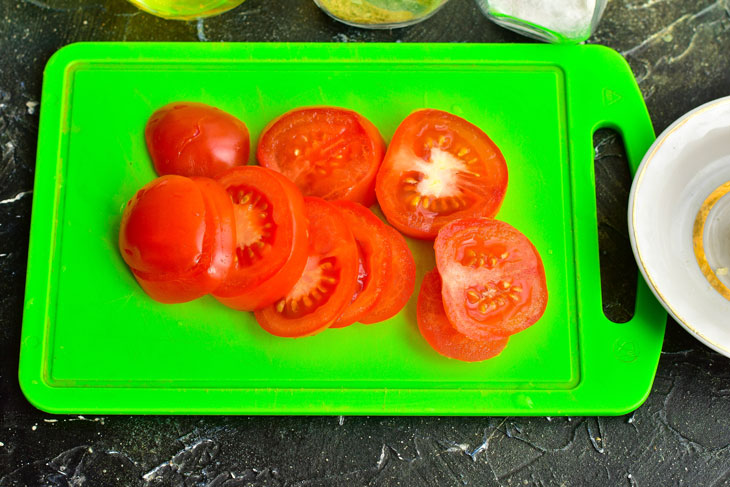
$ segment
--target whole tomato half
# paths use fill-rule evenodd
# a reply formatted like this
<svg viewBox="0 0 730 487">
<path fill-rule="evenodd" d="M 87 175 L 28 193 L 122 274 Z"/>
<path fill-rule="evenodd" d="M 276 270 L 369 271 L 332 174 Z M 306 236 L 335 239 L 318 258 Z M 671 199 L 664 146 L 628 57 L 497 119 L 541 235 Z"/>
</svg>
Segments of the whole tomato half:
<svg viewBox="0 0 730 487">
<path fill-rule="evenodd" d="M 215 107 L 201 103 L 189 102 L 176 102 L 167 105 L 154 112 L 147 123 L 145 131 L 146 143 L 156 171 L 160 175 L 174 174 L 191 177 L 200 176 L 215 178 L 231 167 L 246 165 L 248 161 L 250 145 L 248 129 L 242 121 L 230 114 Z"/>
<path fill-rule="evenodd" d="M 168 175 L 159 178 L 144 186 L 127 204 L 122 219 L 119 237 L 121 255 L 140 285 L 153 299 L 165 303 L 179 303 L 193 300 L 217 289 L 229 273 L 232 265 L 235 240 L 235 228 L 233 216 L 233 207 L 225 191 L 216 181 L 205 178 L 187 178 L 182 176 Z"/>
</svg>

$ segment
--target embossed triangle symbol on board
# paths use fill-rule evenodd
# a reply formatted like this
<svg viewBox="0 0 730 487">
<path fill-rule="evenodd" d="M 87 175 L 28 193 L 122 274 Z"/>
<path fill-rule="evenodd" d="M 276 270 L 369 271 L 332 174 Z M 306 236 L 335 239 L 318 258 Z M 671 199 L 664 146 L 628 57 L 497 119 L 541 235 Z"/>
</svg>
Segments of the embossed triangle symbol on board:
<svg viewBox="0 0 730 487">
<path fill-rule="evenodd" d="M 604 101 L 606 105 L 609 105 L 614 104 L 622 99 L 622 96 L 614 91 L 610 89 L 606 88 L 605 87 L 603 91 Z"/>
</svg>

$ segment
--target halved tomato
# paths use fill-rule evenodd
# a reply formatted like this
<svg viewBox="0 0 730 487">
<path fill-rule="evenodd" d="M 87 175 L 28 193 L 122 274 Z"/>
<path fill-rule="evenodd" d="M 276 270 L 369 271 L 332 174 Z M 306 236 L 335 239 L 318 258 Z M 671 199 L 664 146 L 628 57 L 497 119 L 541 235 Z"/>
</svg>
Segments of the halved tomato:
<svg viewBox="0 0 730 487">
<path fill-rule="evenodd" d="M 375 202 L 374 186 L 376 173 L 385 153 L 385 144 L 376 127 L 364 117 L 351 110 L 334 107 L 309 107 L 295 109 L 282 115 L 270 123 L 264 130 L 258 142 L 257 159 L 261 165 L 282 173 L 296 184 L 305 195 L 322 197 L 327 200 L 344 199 L 357 202 L 369 207 Z"/>
<path fill-rule="evenodd" d="M 250 146 L 248 129 L 242 121 L 232 115 L 217 108 L 202 103 L 188 102 L 173 102 L 155 111 L 147 122 L 145 136 L 148 149 L 158 175 L 175 174 L 191 177 L 195 176 L 216 177 L 231 167 L 248 164 Z"/>
<path fill-rule="evenodd" d="M 340 328 L 354 323 L 366 316 L 380 298 L 384 287 L 388 286 L 392 278 L 391 273 L 391 249 L 388 227 L 368 209 L 358 203 L 347 201 L 337 201 L 333 203 L 343 216 L 357 243 L 359 263 L 358 284 L 351 303 L 331 327 Z"/>
<path fill-rule="evenodd" d="M 376 303 L 364 316 L 360 317 L 359 322 L 366 324 L 371 324 L 387 320 L 399 313 L 409 300 L 413 293 L 415 288 L 416 268 L 415 261 L 404 237 L 392 227 L 385 225 L 391 249 L 391 257 L 390 266 L 391 270 L 390 277 Z"/>
<path fill-rule="evenodd" d="M 377 176 L 376 191 L 378 201 L 388 221 L 404 234 L 418 238 L 433 239 L 441 227 L 455 219 L 480 216 L 493 217 L 499 210 L 507 188 L 508 176 L 506 163 L 499 149 L 482 130 L 458 116 L 440 110 L 426 109 L 413 112 L 397 128 Z"/>
<path fill-rule="evenodd" d="M 139 284 L 151 298 L 164 303 L 178 303 L 192 300 L 214 291 L 226 277 L 232 265 L 235 237 L 233 221 L 233 208 L 223 188 L 213 180 L 205 178 L 191 178 L 171 175 L 161 177 L 144 186 L 127 204 L 121 223 L 119 242 L 122 257 L 130 267 Z"/>
<path fill-rule="evenodd" d="M 298 337 L 316 334 L 330 326 L 351 302 L 357 286 L 358 268 L 357 246 L 353 236 L 339 212 L 333 205 L 319 198 L 305 197 L 306 215 L 310 224 L 308 257 L 306 267 L 296 283 L 284 298 L 272 305 L 255 312 L 256 319 L 263 329 L 274 335 L 285 337 Z"/>
<path fill-rule="evenodd" d="M 449 320 L 457 331 L 474 339 L 488 339 L 495 335 L 506 336 L 516 333 L 534 324 L 543 314 L 546 308 L 548 296 L 543 263 L 537 250 L 526 236 L 507 223 L 485 218 L 474 218 L 455 221 L 442 228 L 437 237 L 434 246 L 438 271 L 443 279 L 442 294 L 444 304 Z"/>
<path fill-rule="evenodd" d="M 474 340 L 456 331 L 449 321 L 445 312 L 441 294 L 442 280 L 436 268 L 424 275 L 418 298 L 417 311 L 417 319 L 419 330 L 426 341 L 440 354 L 453 359 L 470 362 L 482 361 L 498 355 L 506 346 L 509 338 L 496 336 L 488 339 Z"/>
<path fill-rule="evenodd" d="M 307 225 L 303 197 L 297 188 L 283 176 L 271 170 L 256 166 L 244 166 L 231 169 L 218 178 L 233 202 L 237 240 L 233 267 L 227 279 L 215 292 L 214 296 L 225 305 L 238 310 L 253 310 L 268 306 L 285 295 L 296 282 L 307 261 Z"/>
</svg>

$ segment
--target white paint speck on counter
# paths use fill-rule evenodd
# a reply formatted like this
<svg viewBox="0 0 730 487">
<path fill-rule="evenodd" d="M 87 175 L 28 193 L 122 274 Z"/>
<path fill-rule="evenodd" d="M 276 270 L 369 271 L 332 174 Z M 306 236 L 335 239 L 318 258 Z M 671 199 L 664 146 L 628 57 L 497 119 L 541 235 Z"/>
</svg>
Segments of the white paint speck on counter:
<svg viewBox="0 0 730 487">
<path fill-rule="evenodd" d="M 34 114 L 36 109 L 40 102 L 36 101 L 27 101 L 26 104 L 28 114 Z"/>
</svg>

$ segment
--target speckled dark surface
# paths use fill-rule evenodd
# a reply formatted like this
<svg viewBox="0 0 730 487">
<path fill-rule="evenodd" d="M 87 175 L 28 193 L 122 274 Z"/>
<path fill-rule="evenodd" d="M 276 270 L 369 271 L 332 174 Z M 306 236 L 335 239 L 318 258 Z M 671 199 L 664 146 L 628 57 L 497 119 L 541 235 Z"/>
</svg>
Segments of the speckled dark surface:
<svg viewBox="0 0 730 487">
<path fill-rule="evenodd" d="M 655 383 L 648 401 L 630 416 L 603 418 L 134 417 L 114 416 L 97 417 L 53 416 L 37 411 L 24 400 L 16 380 L 38 120 L 41 75 L 45 61 L 59 47 L 81 40 L 284 41 L 522 42 L 519 37 L 489 23 L 470 0 L 453 0 L 431 20 L 404 30 L 371 32 L 345 27 L 324 16 L 310 0 L 249 0 L 229 13 L 201 22 L 170 22 L 140 12 L 122 0 L 2 0 L 0 10 L 0 486 L 209 486 L 491 485 L 730 486 L 730 360 L 706 349 L 670 320 Z M 715 98 L 730 95 L 730 3 L 726 0 L 611 0 L 599 29 L 589 42 L 609 45 L 626 55 L 643 90 L 657 133 L 689 109 Z M 624 219 L 629 178 L 616 137 L 602 132 L 596 136 L 598 185 L 606 308 L 613 317 L 625 320 L 631 312 L 629 276 L 635 276 Z"/>
</svg>

